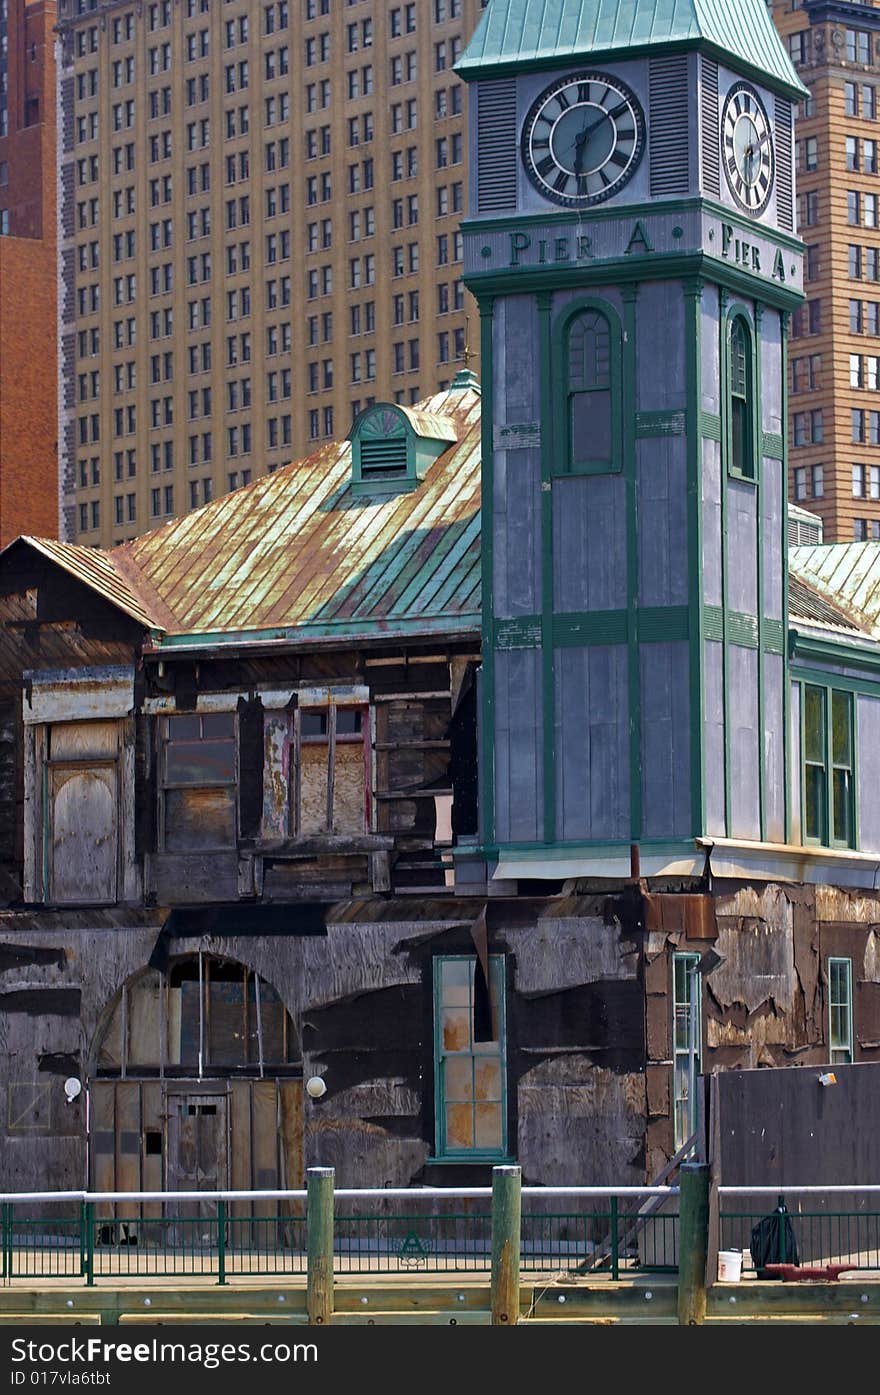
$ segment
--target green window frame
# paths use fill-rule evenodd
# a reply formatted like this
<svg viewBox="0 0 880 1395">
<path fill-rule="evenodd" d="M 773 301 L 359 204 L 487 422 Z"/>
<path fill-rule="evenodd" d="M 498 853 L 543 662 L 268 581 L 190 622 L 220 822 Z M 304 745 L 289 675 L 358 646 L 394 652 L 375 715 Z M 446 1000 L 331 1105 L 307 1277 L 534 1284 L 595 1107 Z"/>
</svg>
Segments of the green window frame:
<svg viewBox="0 0 880 1395">
<path fill-rule="evenodd" d="M 802 808 L 802 834 L 804 843 L 841 848 L 855 848 L 857 843 L 855 787 L 855 714 L 853 694 L 827 686 L 804 682 L 801 695 Z"/>
<path fill-rule="evenodd" d="M 726 405 L 727 409 L 726 437 L 728 458 L 728 473 L 734 477 L 752 482 L 756 482 L 759 455 L 758 442 L 758 403 L 755 364 L 755 338 L 751 324 L 742 312 L 734 312 L 728 322 L 726 363 L 727 375 Z"/>
<path fill-rule="evenodd" d="M 830 1064 L 852 1064 L 854 1058 L 852 960 L 848 958 L 829 957 L 827 964 L 828 1003 L 829 1021 L 828 1032 L 829 1058 Z"/>
<path fill-rule="evenodd" d="M 700 986 L 702 982 L 701 976 L 695 970 L 700 960 L 699 953 L 681 952 L 672 955 L 673 983 L 673 1072 L 674 1148 L 676 1153 L 696 1131 L 698 1120 L 696 1090 L 690 1090 L 691 1004 L 691 992 L 696 987 L 696 1020 L 694 1024 L 694 1072 L 696 1077 L 702 1073 L 702 1018 Z"/>
<path fill-rule="evenodd" d="M 563 427 L 559 437 L 562 447 L 556 472 L 567 474 L 621 473 L 623 466 L 621 335 L 619 320 L 611 307 L 600 301 L 582 301 L 569 308 L 557 326 L 554 359 L 562 368 L 557 414 L 562 417 Z"/>
<path fill-rule="evenodd" d="M 453 955 L 435 957 L 433 964 L 434 986 L 435 1160 L 445 1161 L 496 1161 L 507 1158 L 507 1084 L 504 955 L 489 956 L 490 995 L 498 1041 L 474 1042 L 474 982 L 477 956 Z"/>
</svg>

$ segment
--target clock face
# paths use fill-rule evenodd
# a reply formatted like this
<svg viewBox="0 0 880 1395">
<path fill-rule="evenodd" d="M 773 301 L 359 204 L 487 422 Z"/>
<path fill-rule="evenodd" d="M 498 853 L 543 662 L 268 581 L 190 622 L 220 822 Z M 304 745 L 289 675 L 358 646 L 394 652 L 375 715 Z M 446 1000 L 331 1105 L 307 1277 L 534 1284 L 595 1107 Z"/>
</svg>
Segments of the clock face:
<svg viewBox="0 0 880 1395">
<path fill-rule="evenodd" d="M 772 135 L 766 111 L 756 92 L 747 83 L 738 83 L 730 90 L 725 103 L 722 121 L 722 141 L 723 163 L 728 184 L 737 203 L 747 212 L 757 216 L 766 208 L 772 189 L 774 173 L 774 155 Z"/>
<path fill-rule="evenodd" d="M 543 92 L 529 111 L 522 135 L 522 156 L 530 180 L 543 196 L 565 207 L 584 207 L 599 203 L 617 194 L 637 170 L 645 145 L 645 120 L 637 97 L 620 79 L 597 72 L 585 72 L 562 79 Z"/>
</svg>

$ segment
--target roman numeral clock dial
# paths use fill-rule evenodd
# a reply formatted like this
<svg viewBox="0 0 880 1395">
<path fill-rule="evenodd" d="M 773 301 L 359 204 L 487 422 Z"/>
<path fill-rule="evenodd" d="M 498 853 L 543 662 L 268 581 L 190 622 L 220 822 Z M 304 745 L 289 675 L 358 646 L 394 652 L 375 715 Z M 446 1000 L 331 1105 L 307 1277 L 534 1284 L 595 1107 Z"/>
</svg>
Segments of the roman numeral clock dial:
<svg viewBox="0 0 880 1395">
<path fill-rule="evenodd" d="M 774 152 L 771 128 L 764 106 L 756 92 L 746 83 L 738 83 L 728 93 L 722 117 L 722 158 L 727 182 L 735 200 L 744 211 L 758 216 L 766 209 L 772 191 L 774 174 Z"/>
<path fill-rule="evenodd" d="M 635 173 L 645 146 L 645 120 L 637 97 L 620 79 L 597 72 L 586 72 L 558 81 L 540 95 L 530 109 L 522 134 L 522 159 L 531 182 L 543 196 L 565 207 L 583 207 L 600 203 L 617 193 Z"/>
</svg>

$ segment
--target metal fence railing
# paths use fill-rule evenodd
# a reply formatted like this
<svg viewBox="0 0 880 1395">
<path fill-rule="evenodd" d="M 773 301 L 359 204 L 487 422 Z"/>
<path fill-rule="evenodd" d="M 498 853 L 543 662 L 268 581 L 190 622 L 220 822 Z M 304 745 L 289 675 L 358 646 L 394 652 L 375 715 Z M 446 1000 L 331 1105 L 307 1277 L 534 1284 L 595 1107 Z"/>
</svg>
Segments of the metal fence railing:
<svg viewBox="0 0 880 1395">
<path fill-rule="evenodd" d="M 742 1251 L 742 1273 L 748 1276 L 763 1272 L 764 1264 L 779 1264 L 818 1268 L 837 1266 L 860 1272 L 880 1271 L 880 1185 L 791 1187 L 782 1190 L 768 1187 L 723 1187 L 719 1189 L 720 1249 Z M 763 1250 L 759 1238 L 756 1244 L 757 1265 L 751 1251 L 753 1231 L 770 1221 Z"/>
<path fill-rule="evenodd" d="M 0 1195 L 0 1280 L 81 1281 L 87 1285 L 119 1279 L 201 1279 L 223 1285 L 247 1277 L 304 1277 L 308 1275 L 309 1223 L 307 1191 L 262 1192 L 29 1193 Z M 436 1273 L 489 1275 L 493 1261 L 492 1188 L 335 1189 L 326 1234 L 326 1253 L 335 1275 Z M 602 1276 L 615 1281 L 639 1272 L 676 1271 L 679 1264 L 679 1187 L 637 1188 L 521 1187 L 522 1208 L 519 1220 L 519 1268 L 525 1275 Z M 752 1231 L 769 1217 L 785 1218 L 772 1230 L 774 1251 L 764 1254 L 764 1263 L 841 1266 L 857 1271 L 880 1271 L 880 1187 L 788 1187 L 781 1196 L 776 1188 L 718 1187 L 719 1248 L 742 1251 L 744 1276 L 760 1271 L 750 1253 Z"/>
</svg>

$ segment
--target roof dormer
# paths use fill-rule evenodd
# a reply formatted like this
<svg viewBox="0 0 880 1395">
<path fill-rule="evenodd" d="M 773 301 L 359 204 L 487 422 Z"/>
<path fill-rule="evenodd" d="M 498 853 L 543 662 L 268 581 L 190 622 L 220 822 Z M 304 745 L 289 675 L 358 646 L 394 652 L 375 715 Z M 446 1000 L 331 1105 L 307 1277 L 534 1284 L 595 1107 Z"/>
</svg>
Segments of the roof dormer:
<svg viewBox="0 0 880 1395">
<path fill-rule="evenodd" d="M 407 491 L 416 488 L 433 462 L 459 437 L 452 419 L 395 404 L 379 403 L 368 408 L 357 417 L 349 436 L 352 448 L 352 485 L 357 494 L 376 494 Z"/>
</svg>

